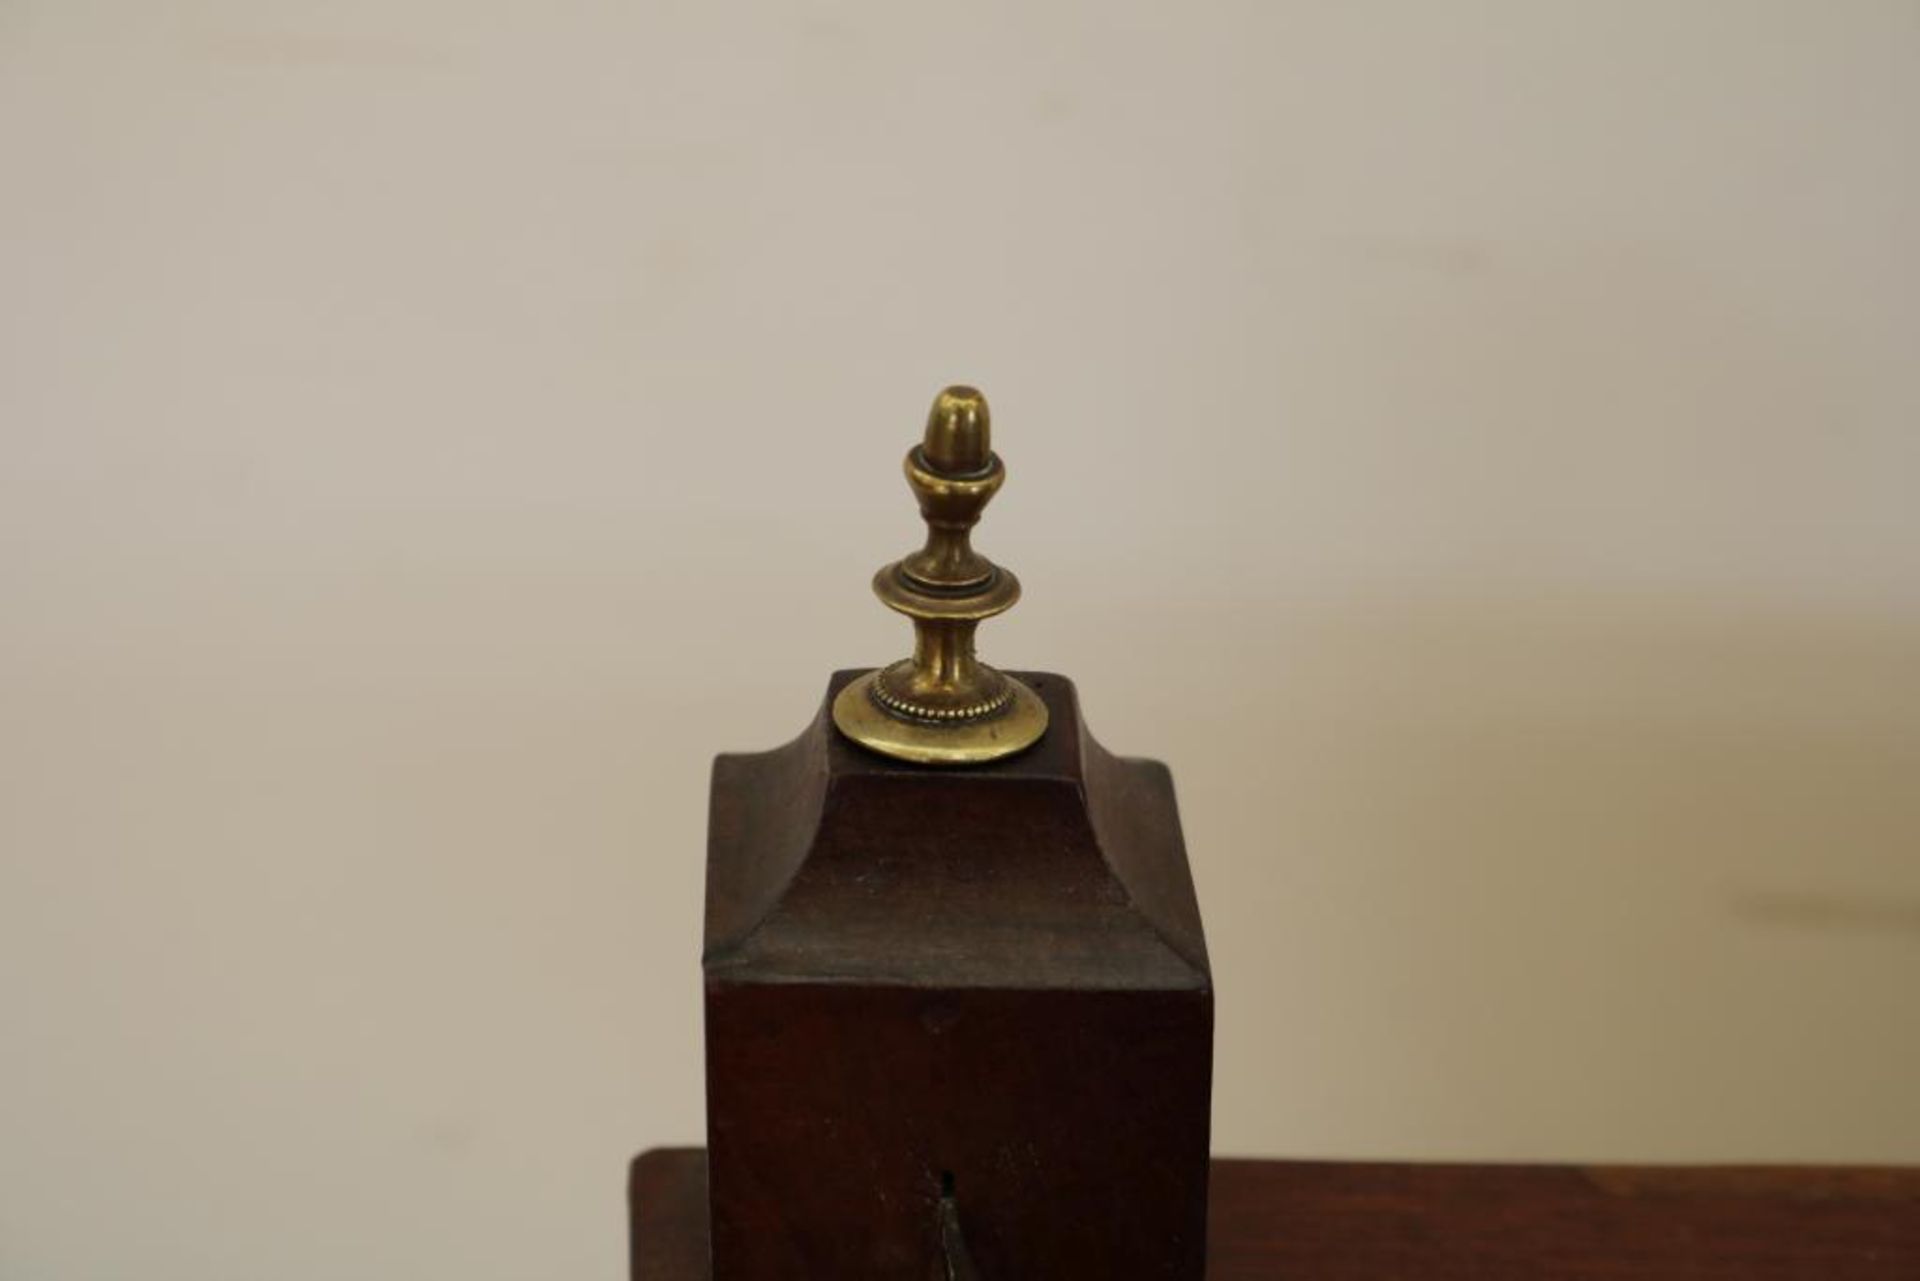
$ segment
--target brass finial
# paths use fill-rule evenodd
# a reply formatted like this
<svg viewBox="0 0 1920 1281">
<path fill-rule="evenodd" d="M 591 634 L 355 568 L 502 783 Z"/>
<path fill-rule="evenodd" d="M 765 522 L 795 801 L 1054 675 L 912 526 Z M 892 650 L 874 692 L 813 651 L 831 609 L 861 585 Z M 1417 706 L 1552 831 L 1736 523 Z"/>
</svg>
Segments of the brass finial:
<svg viewBox="0 0 1920 1281">
<path fill-rule="evenodd" d="M 924 548 L 879 570 L 872 583 L 881 602 L 911 619 L 915 634 L 914 655 L 856 680 L 844 688 L 832 706 L 835 724 L 853 740 L 883 755 L 926 764 L 973 764 L 997 759 L 1027 748 L 1046 731 L 1047 707 L 1029 687 L 974 658 L 974 636 L 979 622 L 1010 609 L 1020 596 L 1017 578 L 973 551 L 969 537 L 983 510 L 1004 481 L 1004 465 L 991 448 L 991 419 L 986 399 L 974 388 L 956 385 L 941 392 L 931 407 L 922 442 L 907 453 L 904 470 L 929 531 Z"/>
</svg>

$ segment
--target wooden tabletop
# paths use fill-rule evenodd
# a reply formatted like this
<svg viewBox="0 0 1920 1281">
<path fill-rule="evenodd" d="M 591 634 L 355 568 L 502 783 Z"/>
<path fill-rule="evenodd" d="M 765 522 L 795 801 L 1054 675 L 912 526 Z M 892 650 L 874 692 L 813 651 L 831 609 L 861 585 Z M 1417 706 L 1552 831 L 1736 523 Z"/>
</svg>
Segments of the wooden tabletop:
<svg viewBox="0 0 1920 1281">
<path fill-rule="evenodd" d="M 1618 1281 L 1920 1281 L 1920 1169 L 1463 1165 L 1218 1160 L 1212 1165 L 1208 1281 Z M 707 1281 L 706 1153 L 695 1148 L 647 1152 L 634 1162 L 629 1185 L 633 1281 Z"/>
</svg>

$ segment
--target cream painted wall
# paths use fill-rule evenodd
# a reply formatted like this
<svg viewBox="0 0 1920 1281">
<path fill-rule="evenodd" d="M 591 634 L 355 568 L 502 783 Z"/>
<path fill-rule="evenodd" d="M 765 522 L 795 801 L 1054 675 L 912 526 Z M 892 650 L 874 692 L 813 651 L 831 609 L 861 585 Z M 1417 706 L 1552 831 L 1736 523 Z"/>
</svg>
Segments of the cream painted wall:
<svg viewBox="0 0 1920 1281">
<path fill-rule="evenodd" d="M 1169 760 L 1178 780 L 1221 985 L 1216 1145 L 1224 1152 L 1412 1157 L 1920 1161 L 1920 11 L 1911 3 L 1016 5 L 3 3 L 0 37 L 0 1277 L 49 1279 L 619 1276 L 622 1162 L 636 1149 L 701 1136 L 697 924 L 708 757 L 783 741 L 810 715 L 828 672 L 903 651 L 866 578 L 916 527 L 895 463 L 943 381 L 976 380 L 991 395 L 1010 478 L 981 542 L 1024 576 L 1028 600 L 983 638 L 991 659 L 1072 673 L 1108 745 Z"/>
</svg>

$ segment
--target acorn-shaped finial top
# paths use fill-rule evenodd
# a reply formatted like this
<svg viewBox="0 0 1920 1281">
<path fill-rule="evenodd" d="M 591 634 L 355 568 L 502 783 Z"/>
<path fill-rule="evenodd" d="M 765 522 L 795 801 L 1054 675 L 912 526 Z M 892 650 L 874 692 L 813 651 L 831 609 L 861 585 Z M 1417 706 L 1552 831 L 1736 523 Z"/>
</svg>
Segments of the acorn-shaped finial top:
<svg viewBox="0 0 1920 1281">
<path fill-rule="evenodd" d="M 832 708 L 836 725 L 854 741 L 885 755 L 924 764 L 968 764 L 993 760 L 1023 750 L 1043 734 L 1048 720 L 1045 704 L 1027 686 L 974 658 L 974 634 L 980 622 L 1009 608 L 1019 599 L 1018 579 L 972 549 L 971 530 L 1005 478 L 1004 466 L 991 448 L 991 417 L 985 397 L 971 387 L 952 386 L 938 394 L 930 410 L 922 442 L 908 452 L 903 468 L 928 530 L 922 549 L 879 570 L 872 585 L 882 602 L 911 619 L 915 630 L 914 655 L 856 680 L 841 691 Z"/>
<path fill-rule="evenodd" d="M 985 397 L 973 387 L 956 385 L 945 389 L 934 400 L 927 419 L 921 450 L 927 465 L 947 474 L 965 474 L 984 470 L 991 463 L 991 415 Z"/>
</svg>

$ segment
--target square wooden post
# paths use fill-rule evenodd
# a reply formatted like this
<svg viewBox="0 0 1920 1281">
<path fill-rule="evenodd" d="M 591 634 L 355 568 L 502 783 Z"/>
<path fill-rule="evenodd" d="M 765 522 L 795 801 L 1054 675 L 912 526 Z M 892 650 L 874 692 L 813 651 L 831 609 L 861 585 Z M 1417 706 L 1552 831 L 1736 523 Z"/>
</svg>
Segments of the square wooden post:
<svg viewBox="0 0 1920 1281">
<path fill-rule="evenodd" d="M 1158 763 L 1112 757 L 1084 731 L 1071 683 L 1058 675 L 1018 673 L 1047 703 L 1052 728 L 1031 751 L 993 764 L 946 770 L 907 765 L 865 752 L 836 732 L 825 709 L 797 741 L 770 753 L 719 757 L 713 774 L 705 964 L 713 1281 L 792 1281 L 796 1278 L 947 1280 L 972 1267 L 985 1279 L 1097 1277 L 1110 1281 L 1200 1281 L 1204 1268 L 1213 1004 L 1209 964 L 1168 772 Z M 833 677 L 826 705 L 856 672 Z"/>
</svg>

